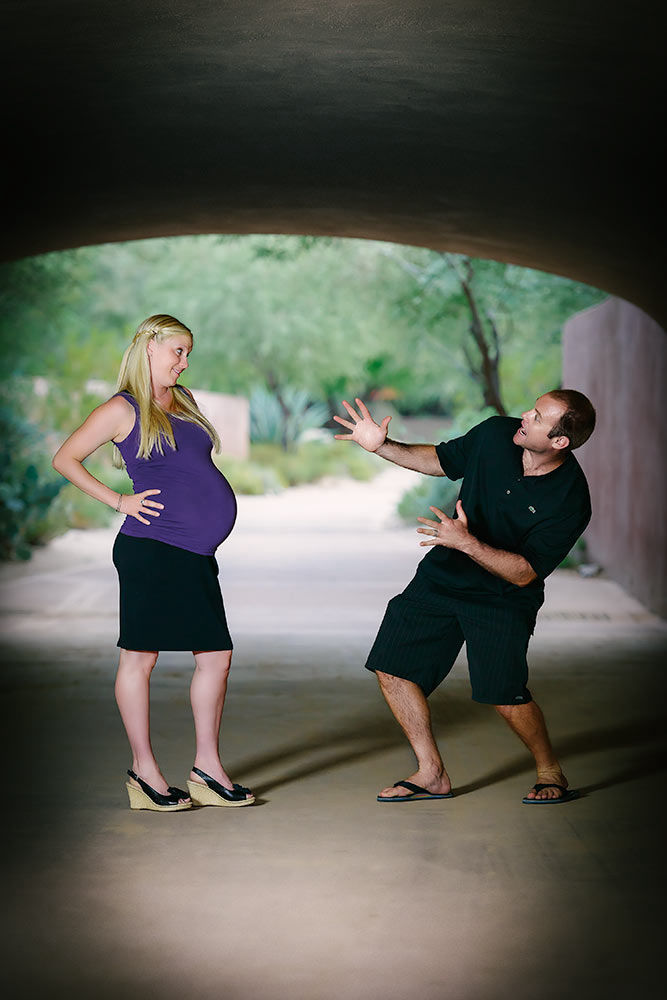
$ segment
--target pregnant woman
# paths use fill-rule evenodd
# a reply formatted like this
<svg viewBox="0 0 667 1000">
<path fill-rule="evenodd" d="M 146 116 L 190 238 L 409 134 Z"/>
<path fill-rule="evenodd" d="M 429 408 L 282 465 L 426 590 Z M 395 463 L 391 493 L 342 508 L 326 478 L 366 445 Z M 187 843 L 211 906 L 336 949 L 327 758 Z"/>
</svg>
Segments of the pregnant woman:
<svg viewBox="0 0 667 1000">
<path fill-rule="evenodd" d="M 127 516 L 114 543 L 113 558 L 120 581 L 120 658 L 114 692 L 133 755 L 127 786 L 130 808 L 172 812 L 196 805 L 245 806 L 255 802 L 251 791 L 231 781 L 219 758 L 219 733 L 233 648 L 219 585 L 215 550 L 232 530 L 236 516 L 236 500 L 230 485 L 211 460 L 212 447 L 221 449 L 217 433 L 198 408 L 190 391 L 177 383 L 186 367 L 193 344 L 192 332 L 171 315 L 153 315 L 140 324 L 122 360 L 116 395 L 95 409 L 64 443 L 53 459 L 54 468 L 85 493 Z M 167 783 L 154 757 L 149 730 L 149 679 L 161 650 L 192 650 L 196 664 L 190 690 L 196 741 L 195 761 L 185 791 Z M 118 494 L 91 475 L 82 464 L 98 447 L 113 441 L 115 464 L 126 467 L 135 491 L 130 495 Z"/>
</svg>

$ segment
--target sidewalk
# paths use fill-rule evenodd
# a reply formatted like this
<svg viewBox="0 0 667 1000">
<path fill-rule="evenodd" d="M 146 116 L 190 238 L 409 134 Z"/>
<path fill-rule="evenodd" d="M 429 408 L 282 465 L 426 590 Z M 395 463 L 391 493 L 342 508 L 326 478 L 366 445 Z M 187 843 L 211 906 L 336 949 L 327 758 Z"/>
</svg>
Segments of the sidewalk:
<svg viewBox="0 0 667 1000">
<path fill-rule="evenodd" d="M 237 528 L 220 552 L 225 598 L 235 643 L 234 666 L 223 730 L 223 756 L 233 778 L 254 788 L 259 803 L 246 810 L 202 809 L 170 815 L 128 811 L 123 783 L 128 751 L 111 693 L 116 659 L 116 579 L 109 557 L 115 530 L 65 535 L 26 564 L 0 567 L 8 811 L 6 973 L 12 997 L 239 1000 L 529 1000 L 657 998 L 664 844 L 661 792 L 665 758 L 664 714 L 667 626 L 603 576 L 586 580 L 571 571 L 554 573 L 531 649 L 532 689 L 545 710 L 555 744 L 581 800 L 559 807 L 525 807 L 520 800 L 534 780 L 527 755 L 490 708 L 470 702 L 464 657 L 432 700 L 434 725 L 456 788 L 452 801 L 386 806 L 375 802 L 377 789 L 412 772 L 411 755 L 362 663 L 389 596 L 404 586 L 421 555 L 415 531 L 393 522 L 394 500 L 412 474 L 393 470 L 371 483 L 305 487 L 273 497 L 241 498 Z M 181 653 L 161 654 L 153 685 L 153 741 L 169 780 L 182 785 L 193 755 L 187 694 L 192 661 Z"/>
</svg>

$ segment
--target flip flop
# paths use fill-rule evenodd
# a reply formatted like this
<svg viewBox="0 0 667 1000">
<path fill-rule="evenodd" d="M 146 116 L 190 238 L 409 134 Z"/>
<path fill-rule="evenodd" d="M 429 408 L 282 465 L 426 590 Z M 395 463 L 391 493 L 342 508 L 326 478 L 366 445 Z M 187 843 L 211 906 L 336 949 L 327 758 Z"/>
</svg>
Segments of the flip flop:
<svg viewBox="0 0 667 1000">
<path fill-rule="evenodd" d="M 395 783 L 393 787 L 402 787 L 407 789 L 411 794 L 404 796 L 377 796 L 377 802 L 393 803 L 417 801 L 423 801 L 431 799 L 448 799 L 453 797 L 453 793 L 431 793 L 426 789 L 411 782 L 402 780 Z"/>
<path fill-rule="evenodd" d="M 560 797 L 554 798 L 546 798 L 542 799 L 523 797 L 522 804 L 558 804 L 568 802 L 573 800 L 579 798 L 579 791 L 572 789 L 567 789 L 562 785 L 554 783 L 538 783 L 533 786 L 534 791 L 539 792 L 546 788 L 555 788 L 560 789 L 563 793 Z"/>
</svg>

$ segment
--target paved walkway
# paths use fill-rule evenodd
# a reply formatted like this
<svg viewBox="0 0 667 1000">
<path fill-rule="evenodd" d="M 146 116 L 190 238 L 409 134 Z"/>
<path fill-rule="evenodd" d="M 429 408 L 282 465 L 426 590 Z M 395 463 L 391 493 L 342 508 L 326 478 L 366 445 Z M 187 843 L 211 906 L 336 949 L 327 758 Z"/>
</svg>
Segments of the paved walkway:
<svg viewBox="0 0 667 1000">
<path fill-rule="evenodd" d="M 376 789 L 411 772 L 412 760 L 370 677 L 360 669 L 388 597 L 404 586 L 421 554 L 415 532 L 392 521 L 394 499 L 413 476 L 392 468 L 371 484 L 328 483 L 267 498 L 242 498 L 237 529 L 220 551 L 225 597 L 236 646 L 234 674 L 224 721 L 223 756 L 234 778 L 252 786 L 260 801 L 244 811 L 203 809 L 168 816 L 128 811 L 122 780 L 128 752 L 112 698 L 116 632 L 116 585 L 109 558 L 114 532 L 71 533 L 39 552 L 30 564 L 0 567 L 7 779 L 6 972 L 14 997 L 190 997 L 235 1000 L 517 1000 L 662 996 L 656 971 L 661 953 L 663 824 L 665 664 L 667 627 L 605 577 L 586 580 L 571 572 L 554 573 L 532 647 L 532 683 L 572 782 L 585 794 L 569 806 L 525 807 L 519 801 L 533 780 L 526 754 L 491 709 L 470 702 L 463 657 L 433 701 L 434 720 L 458 794 L 451 802 L 378 805 Z M 183 654 L 162 654 L 153 686 L 154 743 L 169 779 L 182 784 L 193 753 L 186 685 L 192 668 Z"/>
</svg>

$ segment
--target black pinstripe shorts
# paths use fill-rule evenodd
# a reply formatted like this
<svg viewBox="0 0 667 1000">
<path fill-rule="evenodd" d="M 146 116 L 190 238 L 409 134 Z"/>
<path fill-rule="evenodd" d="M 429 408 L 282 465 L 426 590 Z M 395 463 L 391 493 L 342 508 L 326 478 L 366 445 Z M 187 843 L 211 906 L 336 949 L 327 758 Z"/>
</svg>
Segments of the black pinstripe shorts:
<svg viewBox="0 0 667 1000">
<path fill-rule="evenodd" d="M 465 641 L 473 700 L 486 704 L 505 705 L 529 703 L 532 697 L 526 685 L 528 680 L 527 649 L 535 624 L 535 615 L 509 607 L 461 600 L 444 596 L 430 587 L 428 580 L 415 576 L 404 592 L 391 599 L 365 666 L 372 671 L 380 671 L 412 681 L 428 696 L 448 675 Z"/>
</svg>

